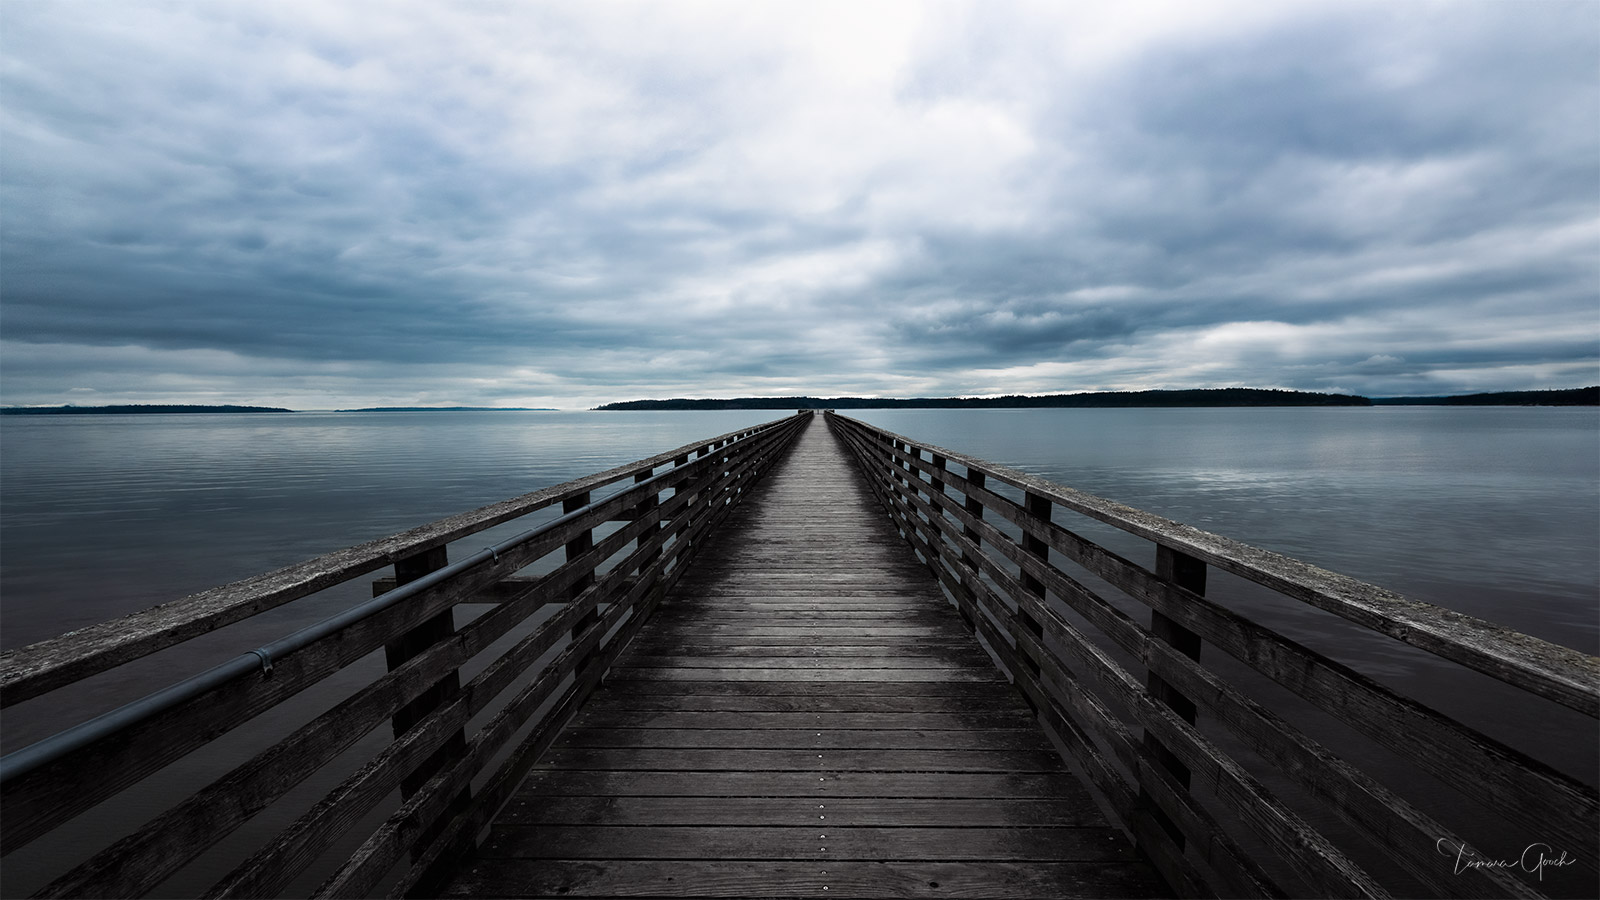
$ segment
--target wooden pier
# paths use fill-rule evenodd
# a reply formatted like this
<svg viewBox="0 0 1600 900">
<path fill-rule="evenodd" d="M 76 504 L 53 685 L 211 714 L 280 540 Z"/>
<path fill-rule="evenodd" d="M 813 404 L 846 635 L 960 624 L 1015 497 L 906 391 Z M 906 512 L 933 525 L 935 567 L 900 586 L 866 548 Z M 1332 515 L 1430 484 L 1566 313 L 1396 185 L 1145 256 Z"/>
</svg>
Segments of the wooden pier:
<svg viewBox="0 0 1600 900">
<path fill-rule="evenodd" d="M 1527 748 L 1488 735 L 1243 614 L 1206 575 L 1226 572 L 1352 631 L 1432 654 L 1589 733 L 1600 715 L 1600 660 L 954 451 L 918 443 L 842 416 L 801 414 L 707 440 L 10 652 L 0 658 L 0 707 L 37 710 L 148 655 L 186 653 L 191 640 L 392 566 L 367 600 L 0 759 L 5 895 L 57 896 L 669 896 L 695 897 L 1594 896 L 1600 887 L 1600 802 L 1591 773 L 1560 772 Z M 1506 856 L 1488 845 L 1510 833 L 1566 860 L 1548 870 L 1459 863 Z M 187 784 L 151 813 L 126 796 L 155 774 Z M 1108 526 L 1145 543 L 1154 561 L 1145 566 L 1088 538 Z M 1405 779 L 1358 765 L 1370 748 L 1404 761 Z M 509 521 L 533 524 L 486 548 L 480 533 Z M 70 859 L 85 822 L 100 828 L 99 848 Z M 1342 726 L 1354 756 L 1311 737 Z M 77 827 L 57 858 L 38 851 Z"/>
<path fill-rule="evenodd" d="M 1008 684 L 880 510 L 836 439 L 817 423 L 733 516 L 522 786 L 477 852 L 444 892 L 450 896 L 923 896 L 1122 897 L 1162 896 L 1168 890 L 1120 831 L 1113 829 L 1049 742 L 1025 703 Z"/>
</svg>

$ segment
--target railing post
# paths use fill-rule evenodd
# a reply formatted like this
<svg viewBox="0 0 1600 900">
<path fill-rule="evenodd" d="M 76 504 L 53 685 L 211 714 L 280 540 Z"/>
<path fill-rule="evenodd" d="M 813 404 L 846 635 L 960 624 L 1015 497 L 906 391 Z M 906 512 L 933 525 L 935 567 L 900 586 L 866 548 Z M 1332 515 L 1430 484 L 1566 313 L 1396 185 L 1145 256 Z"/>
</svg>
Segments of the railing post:
<svg viewBox="0 0 1600 900">
<path fill-rule="evenodd" d="M 956 598 L 956 607 L 966 629 L 970 632 L 976 632 L 977 624 L 973 617 L 975 613 L 972 607 L 975 599 L 965 581 L 966 575 L 963 570 L 960 584 L 961 590 Z M 948 461 L 943 455 L 933 454 L 932 463 L 935 470 L 931 480 L 931 488 L 934 493 L 941 495 L 948 495 L 948 485 L 940 475 L 947 471 Z M 963 555 L 963 564 L 972 565 L 976 562 Z M 941 548 L 939 555 L 944 558 L 945 554 Z M 937 565 L 936 561 L 930 560 L 930 565 Z"/>
<path fill-rule="evenodd" d="M 973 602 L 978 594 L 973 582 L 980 577 L 978 560 L 973 554 L 963 550 L 961 558 L 962 568 L 960 583 L 967 596 L 969 603 Z M 964 509 L 973 518 L 982 519 L 984 515 L 984 507 L 981 501 L 970 493 L 965 492 Z M 967 466 L 966 482 L 969 486 L 982 488 L 986 483 L 984 473 Z M 976 547 L 981 546 L 981 535 L 975 527 L 964 524 L 962 534 Z M 977 628 L 977 623 L 973 616 L 980 614 L 976 610 L 963 608 L 962 615 L 968 629 L 975 632 Z"/>
<path fill-rule="evenodd" d="M 388 670 L 393 670 L 436 644 L 449 640 L 454 634 L 453 608 L 443 610 L 386 645 L 385 653 Z M 452 670 L 413 701 L 397 711 L 392 719 L 392 732 L 398 739 L 430 713 L 460 694 L 459 671 Z M 401 781 L 401 796 L 408 799 L 435 774 L 467 751 L 464 732 L 458 729 L 431 755 Z M 396 586 L 413 581 L 448 565 L 447 547 L 439 546 L 396 561 L 394 567 Z M 411 853 L 415 857 L 449 817 L 470 803 L 470 788 L 465 788 L 451 803 L 450 811 L 435 822 L 435 826 L 424 833 Z M 375 597 L 390 588 L 380 582 L 373 585 Z"/>
<path fill-rule="evenodd" d="M 1206 567 L 1203 561 L 1163 545 L 1157 545 L 1156 574 L 1160 579 L 1198 595 L 1204 595 L 1206 587 Z M 1151 632 L 1157 638 L 1191 659 L 1199 659 L 1201 642 L 1199 635 L 1186 628 L 1159 611 L 1152 610 Z M 1169 707 L 1188 723 L 1195 723 L 1197 713 L 1195 702 L 1152 672 L 1147 675 L 1147 690 L 1153 698 Z M 1143 741 L 1156 760 L 1186 789 L 1190 784 L 1190 770 L 1153 735 L 1147 730 Z M 1141 799 L 1180 849 L 1186 845 L 1185 837 L 1175 823 L 1151 803 L 1147 792 L 1141 789 Z"/>
<path fill-rule="evenodd" d="M 1046 498 L 1027 491 L 1025 495 L 1025 511 L 1046 523 L 1051 520 L 1051 502 Z M 1043 561 L 1048 561 L 1048 543 L 1043 539 L 1034 535 L 1024 528 L 1022 536 L 1022 547 L 1025 552 Z M 1021 625 L 1043 644 L 1043 625 L 1025 609 L 1018 605 L 1017 616 Z M 1024 569 L 1021 573 L 1022 588 L 1042 602 L 1047 594 L 1043 581 L 1030 574 Z M 1021 656 L 1035 677 L 1040 675 L 1041 667 L 1039 661 L 1023 648 L 1019 646 L 1024 651 Z"/>
<path fill-rule="evenodd" d="M 677 541 L 682 542 L 681 546 L 674 544 L 674 558 L 682 559 L 691 546 L 691 542 L 686 529 L 678 534 Z M 696 513 L 692 508 L 695 498 L 690 495 L 679 508 L 678 516 L 691 517 Z M 689 454 L 685 453 L 674 458 L 672 462 L 675 468 L 680 468 L 688 465 L 690 459 Z M 675 493 L 681 494 L 684 490 L 684 486 L 680 486 L 675 489 Z"/>
<path fill-rule="evenodd" d="M 565 544 L 565 560 L 570 561 L 576 559 L 593 548 L 593 530 L 589 527 Z M 599 622 L 600 614 L 597 603 L 581 616 L 571 628 L 570 636 L 575 642 Z M 591 570 L 576 579 L 567 590 L 567 602 L 575 601 L 584 591 L 595 583 L 595 573 Z M 564 499 L 563 504 L 563 514 L 571 513 L 590 504 L 589 491 Z M 574 672 L 580 676 L 593 661 L 594 650 L 579 659 Z"/>
<path fill-rule="evenodd" d="M 637 520 L 644 517 L 659 506 L 659 491 L 654 491 L 633 507 L 632 518 Z M 640 560 L 639 570 L 641 574 L 659 558 L 662 552 L 659 548 Z M 641 532 L 636 543 L 641 546 L 648 542 L 652 536 L 650 531 L 659 531 L 665 523 L 658 523 L 656 528 Z M 650 470 L 636 475 L 634 480 L 636 484 L 649 480 L 654 475 Z"/>
</svg>

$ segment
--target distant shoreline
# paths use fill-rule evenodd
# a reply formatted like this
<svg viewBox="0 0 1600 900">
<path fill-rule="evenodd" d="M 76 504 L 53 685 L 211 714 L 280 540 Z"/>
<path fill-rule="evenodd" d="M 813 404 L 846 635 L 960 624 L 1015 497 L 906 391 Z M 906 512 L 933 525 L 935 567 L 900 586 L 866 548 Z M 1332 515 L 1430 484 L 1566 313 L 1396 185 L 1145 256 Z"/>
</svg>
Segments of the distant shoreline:
<svg viewBox="0 0 1600 900">
<path fill-rule="evenodd" d="M 443 407 L 381 407 L 338 409 L 334 412 L 401 412 L 424 411 L 434 412 L 455 411 L 559 411 L 554 408 L 498 407 L 477 407 L 465 406 Z"/>
<path fill-rule="evenodd" d="M 291 413 L 295 411 L 286 408 L 230 405 L 141 404 L 135 405 L 32 407 L 0 407 L 0 415 L 86 415 L 135 414 L 201 414 L 224 413 Z"/>
<path fill-rule="evenodd" d="M 1600 406 L 1600 386 L 1561 390 L 1498 392 L 1451 396 L 1371 398 L 1355 395 L 1244 388 L 1124 392 L 1099 392 L 1032 396 L 1020 395 L 986 398 L 818 398 L 810 397 L 638 400 L 607 404 L 594 408 L 603 411 L 664 410 L 808 409 L 969 408 L 1213 408 L 1236 407 L 1361 407 L 1395 405 Z"/>
<path fill-rule="evenodd" d="M 99 415 L 122 414 L 177 414 L 296 413 L 288 408 L 230 405 L 139 404 L 135 405 L 28 407 L 0 407 L 0 415 Z M 339 409 L 332 412 L 489 411 L 559 411 L 553 408 L 459 407 L 374 407 L 372 408 Z"/>
</svg>

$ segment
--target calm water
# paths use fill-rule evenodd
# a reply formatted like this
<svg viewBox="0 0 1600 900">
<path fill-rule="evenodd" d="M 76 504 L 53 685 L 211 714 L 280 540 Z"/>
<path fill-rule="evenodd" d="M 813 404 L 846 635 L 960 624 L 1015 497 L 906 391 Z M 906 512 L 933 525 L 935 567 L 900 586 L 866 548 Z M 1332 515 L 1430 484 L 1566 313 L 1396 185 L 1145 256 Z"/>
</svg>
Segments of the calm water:
<svg viewBox="0 0 1600 900">
<path fill-rule="evenodd" d="M 1413 598 L 1471 613 L 1593 654 L 1600 646 L 1600 410 L 1376 408 L 1370 409 L 1078 410 L 876 410 L 851 414 L 910 437 L 972 454 L 1389 587 Z M 448 515 L 782 415 L 774 411 L 719 412 L 489 412 L 6 418 L 0 422 L 0 645 L 10 648 Z M 1525 712 L 1514 698 L 1464 684 L 1429 657 L 1358 636 L 1317 644 L 1325 627 L 1304 610 L 1241 587 L 1238 602 L 1265 621 L 1384 678 L 1493 732 L 1531 735 L 1541 757 L 1592 782 L 1598 762 L 1591 722 L 1580 735 L 1569 718 Z M 6 749 L 13 749 L 44 726 L 12 713 L 5 726 Z M 327 609 L 277 614 L 270 639 Z M 1095 534 L 1145 564 L 1138 547 Z M 214 648 L 221 659 L 255 643 Z M 156 666 L 145 677 L 170 680 L 171 669 Z"/>
</svg>

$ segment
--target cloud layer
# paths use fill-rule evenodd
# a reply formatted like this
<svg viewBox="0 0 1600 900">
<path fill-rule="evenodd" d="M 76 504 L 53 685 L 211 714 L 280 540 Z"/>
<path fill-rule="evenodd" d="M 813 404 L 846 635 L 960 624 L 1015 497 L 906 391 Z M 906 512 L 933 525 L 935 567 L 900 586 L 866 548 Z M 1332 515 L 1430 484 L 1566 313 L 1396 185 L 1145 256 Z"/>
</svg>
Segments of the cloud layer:
<svg viewBox="0 0 1600 900">
<path fill-rule="evenodd" d="M 1592 3 L 752 4 L 42 3 L 6 5 L 0 47 L 0 403 L 264 402 L 307 408 L 371 404 L 580 405 L 645 396 L 982 394 L 1242 385 L 1392 394 L 1572 386 L 1600 381 L 1600 9 Z"/>
</svg>

